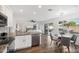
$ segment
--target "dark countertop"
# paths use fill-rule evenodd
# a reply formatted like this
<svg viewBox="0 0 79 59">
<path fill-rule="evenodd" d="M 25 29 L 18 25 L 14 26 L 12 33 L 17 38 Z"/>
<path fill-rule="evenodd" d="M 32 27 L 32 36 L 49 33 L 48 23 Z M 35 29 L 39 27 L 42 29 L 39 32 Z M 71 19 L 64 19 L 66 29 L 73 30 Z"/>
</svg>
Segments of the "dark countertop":
<svg viewBox="0 0 79 59">
<path fill-rule="evenodd" d="M 16 35 L 17 36 L 29 35 L 38 34 L 43 34 L 39 32 L 17 32 Z"/>
</svg>

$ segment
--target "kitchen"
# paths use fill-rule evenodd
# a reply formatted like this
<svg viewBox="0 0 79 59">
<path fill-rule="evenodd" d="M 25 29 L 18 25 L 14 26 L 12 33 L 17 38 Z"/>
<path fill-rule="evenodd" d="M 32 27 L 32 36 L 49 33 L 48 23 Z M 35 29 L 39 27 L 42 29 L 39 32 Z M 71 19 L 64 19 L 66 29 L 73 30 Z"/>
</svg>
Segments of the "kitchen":
<svg viewBox="0 0 79 59">
<path fill-rule="evenodd" d="M 1 17 L 3 16 L 3 17 L 6 17 L 6 23 L 3 24 L 3 26 L 1 25 L 0 28 L 2 29 L 0 31 L 1 33 L 7 33 L 7 35 L 6 35 L 7 37 L 5 37 L 9 39 L 9 42 L 6 41 L 7 43 L 4 43 L 2 44 L 2 41 L 1 41 L 0 45 L 1 44 L 1 50 L 3 50 L 3 48 L 4 48 L 4 51 L 6 47 L 6 51 L 5 52 L 14 52 L 15 50 L 18 50 L 18 49 L 23 49 L 23 48 L 30 48 L 34 46 L 39 46 L 41 44 L 41 40 L 40 39 L 41 39 L 41 32 L 39 31 L 36 32 L 36 30 L 37 28 L 36 27 L 37 26 L 36 23 L 34 24 L 34 29 L 32 23 L 31 23 L 31 26 L 29 26 L 27 27 L 27 30 L 30 30 L 28 32 L 25 29 L 23 30 L 23 28 L 20 27 L 21 29 L 20 30 L 18 24 L 15 23 L 15 20 L 13 20 L 14 18 L 13 18 L 13 12 L 10 7 L 7 6 L 3 6 L 1 5 L 1 10 L 0 11 L 1 13 L 0 14 L 1 14 Z M 11 39 L 14 39 L 12 42 L 10 42 Z M 11 43 L 11 45 L 8 45 L 9 42 Z M 30 31 L 34 30 L 33 32 Z M 3 19 L 1 18 L 2 21 Z M 3 46 L 5 46 L 5 48 Z M 4 16 L 4 15 L 6 15 Z M 18 39 L 20 39 L 18 40 Z M 4 20 L 5 21 L 5 20 Z M 18 29 L 19 29 L 19 30 Z M 25 31 L 24 31 L 25 30 Z M 8 37 L 9 37 L 9 38 Z M 2 40 L 2 39 L 1 39 Z M 8 51 L 9 50 L 9 51 Z M 2 52 L 2 51 L 1 52 Z"/>
<path fill-rule="evenodd" d="M 29 51 L 27 50 L 36 50 L 35 53 L 38 49 L 39 52 L 39 50 L 43 50 L 42 52 L 55 52 L 54 49 L 55 51 L 55 47 L 54 44 L 57 40 L 55 40 L 55 42 L 53 40 L 53 44 L 51 45 L 50 46 L 51 40 L 52 38 L 51 39 L 50 33 L 52 33 L 52 36 L 55 38 L 53 39 L 59 39 L 56 37 L 61 36 L 60 33 L 60 32 L 64 32 L 65 30 L 66 35 L 67 33 L 66 37 L 70 37 L 68 36 L 72 37 L 72 35 L 76 34 L 78 36 L 77 39 L 76 44 L 78 47 L 79 43 L 79 35 L 77 34 L 79 29 L 78 28 L 78 23 L 77 26 L 74 26 L 70 24 L 68 27 L 68 23 L 72 23 L 70 22 L 73 21 L 74 18 L 74 20 L 77 19 L 79 17 L 78 14 L 79 10 L 78 12 L 79 6 L 73 6 L 75 5 L 69 6 L 65 6 L 59 5 L 61 6 L 57 5 L 58 6 L 54 5 L 46 5 L 48 6 L 44 5 L 43 6 L 41 5 L 3 5 L 5 6 L 1 5 L 0 8 L 0 17 L 1 17 L 0 19 L 3 20 L 3 24 L 4 25 L 0 25 L 1 30 L 0 28 L 0 33 L 5 33 L 3 32 L 7 33 L 7 35 L 6 39 L 10 40 L 6 43 L 5 44 L 1 44 L 1 50 L 3 50 L 2 48 L 3 48 L 2 46 L 4 45 L 5 46 L 4 48 L 4 53 L 6 49 L 6 52 L 10 53 L 11 52 L 16 52 L 24 50 L 23 52 L 25 52 L 25 53 Z M 70 47 L 71 52 L 75 52 L 71 50 L 74 50 Z M 72 30 L 72 28 L 76 29 L 75 28 L 78 30 Z M 72 22 L 74 23 L 76 21 Z M 69 32 L 72 31 L 72 33 Z M 70 10 L 72 9 L 73 11 Z M 0 23 L 1 24 L 1 20 Z M 66 27 L 65 25 L 66 23 Z M 3 16 L 3 19 L 2 18 Z"/>
</svg>

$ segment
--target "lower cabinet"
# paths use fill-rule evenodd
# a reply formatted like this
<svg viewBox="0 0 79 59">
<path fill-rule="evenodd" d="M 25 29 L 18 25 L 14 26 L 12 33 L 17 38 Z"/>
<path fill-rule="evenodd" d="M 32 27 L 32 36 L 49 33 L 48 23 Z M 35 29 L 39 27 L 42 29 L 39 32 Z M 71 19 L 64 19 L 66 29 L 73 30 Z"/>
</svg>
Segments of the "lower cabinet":
<svg viewBox="0 0 79 59">
<path fill-rule="evenodd" d="M 31 47 L 32 45 L 32 40 L 31 35 L 27 35 L 25 36 L 26 40 L 26 47 Z"/>
<path fill-rule="evenodd" d="M 23 36 L 16 36 L 15 39 L 15 48 L 16 50 L 19 49 L 31 47 L 32 44 L 31 43 L 32 39 L 31 41 L 31 35 L 27 35 Z"/>
<path fill-rule="evenodd" d="M 32 35 L 32 47 L 37 46 L 41 45 L 40 44 L 40 36 L 38 35 Z"/>
<path fill-rule="evenodd" d="M 40 35 L 25 35 L 23 36 L 16 36 L 15 39 L 15 50 L 20 49 L 31 47 L 39 46 L 40 44 Z"/>
</svg>

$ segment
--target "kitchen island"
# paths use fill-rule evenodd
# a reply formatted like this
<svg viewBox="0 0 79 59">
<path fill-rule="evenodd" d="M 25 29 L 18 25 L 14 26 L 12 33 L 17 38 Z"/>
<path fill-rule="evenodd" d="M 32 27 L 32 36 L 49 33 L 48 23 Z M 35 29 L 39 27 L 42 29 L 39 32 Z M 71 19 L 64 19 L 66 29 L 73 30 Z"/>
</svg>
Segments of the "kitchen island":
<svg viewBox="0 0 79 59">
<path fill-rule="evenodd" d="M 27 48 L 35 47 L 36 46 L 40 46 L 41 44 L 41 33 L 37 32 L 23 32 L 25 33 L 21 32 L 23 33 L 19 32 L 17 33 L 16 34 L 15 39 L 14 44 L 15 42 L 15 48 L 13 49 L 17 50 Z"/>
</svg>

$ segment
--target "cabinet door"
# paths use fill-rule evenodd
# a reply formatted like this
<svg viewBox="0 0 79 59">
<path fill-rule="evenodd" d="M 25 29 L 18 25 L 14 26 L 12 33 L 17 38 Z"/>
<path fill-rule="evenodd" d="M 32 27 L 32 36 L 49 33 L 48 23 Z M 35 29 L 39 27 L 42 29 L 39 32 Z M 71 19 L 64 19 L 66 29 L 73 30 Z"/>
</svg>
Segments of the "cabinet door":
<svg viewBox="0 0 79 59">
<path fill-rule="evenodd" d="M 40 36 L 38 35 L 32 35 L 32 47 L 35 46 L 39 46 L 40 44 Z"/>
<path fill-rule="evenodd" d="M 25 43 L 26 41 L 24 36 L 17 36 L 15 39 L 15 49 L 18 49 L 25 48 L 26 43 L 25 45 Z"/>
<path fill-rule="evenodd" d="M 29 46 L 30 48 L 32 44 L 31 43 L 31 35 L 27 35 L 25 36 L 26 40 L 26 45 L 27 49 Z"/>
</svg>

